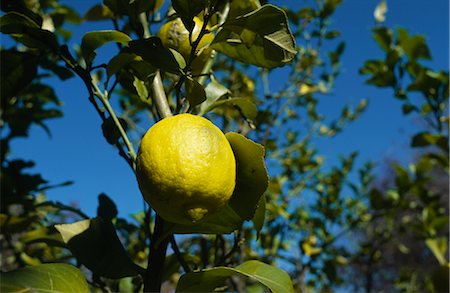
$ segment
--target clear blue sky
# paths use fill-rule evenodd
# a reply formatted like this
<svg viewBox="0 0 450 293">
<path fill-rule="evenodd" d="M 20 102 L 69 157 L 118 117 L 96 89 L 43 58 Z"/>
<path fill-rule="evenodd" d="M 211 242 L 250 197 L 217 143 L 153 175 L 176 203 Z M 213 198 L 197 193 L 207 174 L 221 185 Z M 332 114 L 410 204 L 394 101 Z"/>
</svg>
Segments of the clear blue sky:
<svg viewBox="0 0 450 293">
<path fill-rule="evenodd" d="M 64 82 L 55 79 L 53 84 L 57 94 L 64 103 L 64 117 L 48 122 L 52 135 L 51 140 L 41 128 L 33 127 L 30 132 L 30 137 L 25 139 L 16 139 L 12 144 L 12 158 L 33 159 L 36 163 L 35 171 L 41 173 L 52 185 L 68 180 L 76 181 L 74 185 L 48 191 L 48 198 L 66 203 L 75 202 L 90 216 L 96 216 L 97 196 L 103 192 L 110 196 L 119 207 L 119 215 L 123 217 L 142 209 L 142 202 L 135 178 L 127 165 L 117 154 L 116 149 L 106 143 L 101 133 L 100 119 L 88 101 L 86 89 L 79 79 L 73 78 Z M 374 24 L 373 11 L 379 0 L 346 0 L 333 17 L 333 27 L 341 32 L 343 38 L 346 42 L 346 49 L 343 56 L 342 74 L 336 81 L 334 92 L 321 101 L 320 109 L 325 113 L 336 117 L 341 107 L 349 102 L 357 103 L 361 98 L 369 98 L 369 107 L 359 120 L 347 127 L 343 133 L 332 139 L 315 141 L 317 145 L 330 162 L 334 162 L 339 154 L 347 154 L 355 149 L 360 152 L 359 163 L 369 159 L 379 162 L 385 157 L 408 158 L 408 135 L 417 132 L 420 127 L 412 118 L 403 118 L 401 112 L 401 104 L 393 98 L 391 91 L 378 89 L 364 84 L 365 77 L 359 75 L 358 70 L 366 59 L 381 57 L 381 52 L 371 37 L 370 31 Z M 425 34 L 434 59 L 426 63 L 433 68 L 449 69 L 449 7 L 448 0 L 423 1 L 419 0 L 389 0 L 386 25 L 390 27 L 405 27 L 412 33 Z M 110 29 L 109 23 L 86 23 L 74 31 L 72 43 L 80 43 L 83 33 L 91 30 Z M 81 15 L 96 2 L 92 1 L 64 1 L 78 9 Z M 278 2 L 280 6 L 296 6 L 296 0 Z"/>
</svg>

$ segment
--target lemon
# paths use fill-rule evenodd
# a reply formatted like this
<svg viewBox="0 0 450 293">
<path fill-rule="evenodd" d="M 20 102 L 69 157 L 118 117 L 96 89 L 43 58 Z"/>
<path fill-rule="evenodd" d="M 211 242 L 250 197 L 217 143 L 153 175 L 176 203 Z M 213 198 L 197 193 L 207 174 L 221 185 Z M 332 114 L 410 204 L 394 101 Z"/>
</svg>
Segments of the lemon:
<svg viewBox="0 0 450 293">
<path fill-rule="evenodd" d="M 162 40 L 163 45 L 179 52 L 184 58 L 186 62 L 189 62 L 192 47 L 189 38 L 189 32 L 185 27 L 181 19 L 177 18 L 168 22 L 162 26 L 158 33 L 158 37 Z M 213 33 L 205 33 L 202 37 L 197 47 L 197 57 L 192 61 L 191 68 L 194 74 L 199 74 L 203 68 L 204 65 L 211 56 L 212 50 L 208 46 L 214 38 Z M 194 21 L 195 25 L 192 34 L 192 42 L 195 42 L 201 31 L 204 22 L 199 17 L 194 17 Z M 208 25 L 206 29 L 210 29 Z"/>
<path fill-rule="evenodd" d="M 217 212 L 227 204 L 234 190 L 236 179 L 236 164 L 234 155 L 230 145 L 223 132 L 207 119 L 199 116 L 188 114 L 181 114 L 163 119 L 152 126 L 143 137 L 139 148 L 137 162 L 137 177 L 140 189 L 145 199 L 162 218 L 170 222 L 182 224 L 194 224 Z"/>
</svg>

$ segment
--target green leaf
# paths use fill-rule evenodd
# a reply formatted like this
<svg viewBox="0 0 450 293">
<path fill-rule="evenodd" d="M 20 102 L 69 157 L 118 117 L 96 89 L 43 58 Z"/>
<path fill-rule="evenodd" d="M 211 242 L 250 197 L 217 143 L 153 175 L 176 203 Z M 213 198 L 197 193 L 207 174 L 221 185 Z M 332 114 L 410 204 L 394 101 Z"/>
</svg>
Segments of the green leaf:
<svg viewBox="0 0 450 293">
<path fill-rule="evenodd" d="M 192 225 L 187 225 L 173 224 L 169 227 L 168 231 L 169 233 L 184 234 L 198 233 L 207 234 L 228 234 L 240 228 L 242 224 L 243 220 L 228 204 L 223 210 L 204 221 L 198 224 Z"/>
<path fill-rule="evenodd" d="M 256 10 L 261 7 L 260 1 L 258 0 L 249 0 L 245 1 L 231 1 L 230 6 L 230 10 L 228 15 L 228 19 L 232 20 L 238 17 L 246 14 L 255 10 Z"/>
<path fill-rule="evenodd" d="M 56 264 L 43 264 L 35 266 L 18 269 L 13 271 L 0 273 L 1 278 L 0 287 L 0 292 L 63 292 L 86 293 L 90 292 L 89 287 L 82 273 L 76 268 L 67 264 Z"/>
<path fill-rule="evenodd" d="M 429 49 L 426 43 L 425 37 L 421 35 L 410 36 L 406 29 L 401 28 L 397 29 L 398 40 L 399 46 L 402 48 L 413 63 L 418 59 L 432 59 L 430 54 Z"/>
<path fill-rule="evenodd" d="M 449 148 L 448 143 L 448 137 L 438 134 L 434 134 L 427 132 L 423 132 L 416 134 L 412 139 L 411 146 L 414 147 L 423 147 L 433 145 L 435 145 L 439 147 L 443 150 L 447 152 L 448 152 Z"/>
<path fill-rule="evenodd" d="M 206 100 L 201 104 L 200 108 L 199 115 L 203 115 L 207 113 L 207 112 L 211 110 L 211 106 L 218 100 L 223 97 L 231 93 L 226 87 L 221 84 L 215 79 L 213 78 L 209 84 L 205 87 Z"/>
<path fill-rule="evenodd" d="M 141 100 L 142 101 L 146 103 L 149 97 L 148 89 L 147 88 L 144 82 L 135 76 L 134 75 L 134 79 L 133 84 L 135 88 L 137 93 Z"/>
<path fill-rule="evenodd" d="M 172 0 L 172 5 L 174 9 L 180 17 L 185 27 L 189 31 L 193 31 L 195 24 L 193 20 L 194 16 L 198 15 L 207 5 L 208 1 L 202 0 Z"/>
<path fill-rule="evenodd" d="M 83 18 L 84 20 L 93 21 L 98 21 L 111 19 L 115 16 L 114 15 L 110 9 L 105 5 L 99 4 L 97 4 L 91 8 L 87 11 Z"/>
<path fill-rule="evenodd" d="M 445 257 L 447 249 L 447 240 L 444 236 L 440 238 L 430 238 L 425 241 L 426 244 L 436 258 L 440 265 L 446 265 L 447 261 Z"/>
<path fill-rule="evenodd" d="M 35 22 L 26 16 L 22 14 L 15 12 L 10 12 L 0 17 L 0 31 L 6 34 L 10 34 L 18 37 L 18 40 L 27 46 L 31 48 L 36 48 L 46 50 L 48 49 L 54 52 L 58 52 L 59 46 L 55 35 L 50 31 L 41 29 Z"/>
<path fill-rule="evenodd" d="M 102 124 L 101 126 L 103 135 L 109 144 L 114 145 L 117 143 L 121 136 L 119 131 L 112 117 L 108 117 Z M 122 118 L 118 118 L 119 121 L 123 128 L 126 130 L 128 127 L 126 120 Z"/>
<path fill-rule="evenodd" d="M 294 57 L 296 53 L 295 41 L 293 36 L 290 31 L 286 15 L 283 10 L 272 5 L 265 5 L 258 9 L 233 20 L 229 20 L 225 22 L 222 29 L 215 37 L 211 45 L 212 48 L 244 63 L 252 64 L 260 67 L 269 68 L 278 67 L 290 62 Z"/>
<path fill-rule="evenodd" d="M 45 243 L 51 246 L 66 247 L 60 234 L 53 228 L 42 227 L 42 228 L 35 229 L 24 233 L 20 236 L 20 241 L 27 244 L 40 243 Z"/>
<path fill-rule="evenodd" d="M 131 39 L 129 36 L 119 31 L 113 30 L 106 30 L 102 31 L 97 31 L 89 32 L 84 35 L 82 39 L 81 48 L 82 54 L 87 64 L 91 64 L 96 55 L 95 50 L 99 48 L 105 44 L 112 42 L 121 43 L 126 45 Z"/>
<path fill-rule="evenodd" d="M 107 221 L 111 221 L 115 218 L 117 217 L 118 213 L 117 207 L 113 200 L 109 198 L 106 194 L 102 193 L 98 197 L 99 204 L 97 210 L 97 216 Z"/>
<path fill-rule="evenodd" d="M 55 227 L 61 234 L 64 241 L 68 246 L 73 255 L 83 264 L 97 275 L 115 279 L 137 275 L 139 267 L 132 262 L 123 247 L 118 237 L 111 221 L 106 221 L 100 218 L 79 221 L 72 224 L 67 224 L 55 225 Z"/>
<path fill-rule="evenodd" d="M 200 104 L 206 100 L 206 97 L 205 90 L 201 84 L 197 81 L 196 80 L 189 77 L 187 77 L 185 83 L 186 95 L 191 107 L 193 107 Z"/>
<path fill-rule="evenodd" d="M 320 15 L 322 18 L 326 18 L 332 15 L 338 6 L 341 4 L 342 0 L 325 0 L 323 7 L 320 13 Z"/>
<path fill-rule="evenodd" d="M 393 31 L 385 27 L 378 27 L 374 29 L 373 30 L 373 37 L 375 40 L 384 51 L 387 52 L 389 51 L 393 40 Z"/>
<path fill-rule="evenodd" d="M 2 214 L 4 213 L 0 214 L 0 227 L 2 234 L 5 233 L 11 233 L 9 234 L 21 232 L 27 229 L 33 222 L 37 220 L 37 218 L 33 216 L 34 217 L 25 217 Z"/>
<path fill-rule="evenodd" d="M 129 48 L 125 48 L 124 52 L 129 53 L 133 53 L 137 55 L 142 57 L 142 59 L 148 62 L 157 68 L 174 74 L 182 75 L 183 73 L 179 66 L 177 59 L 169 49 L 164 47 L 162 43 L 160 38 L 156 37 L 151 37 L 147 39 L 131 41 L 129 44 Z"/>
<path fill-rule="evenodd" d="M 256 118 L 257 114 L 257 108 L 255 104 L 248 98 L 230 98 L 228 99 L 224 99 L 217 101 L 208 107 L 205 111 L 208 112 L 212 110 L 217 107 L 226 106 L 230 106 L 239 108 L 244 116 L 247 118 L 252 119 Z"/>
<path fill-rule="evenodd" d="M 252 220 L 253 222 L 254 227 L 257 233 L 257 238 L 259 238 L 259 235 L 262 228 L 264 224 L 265 220 L 266 203 L 266 199 L 265 195 L 262 195 L 258 203 L 256 210 Z"/>
<path fill-rule="evenodd" d="M 231 132 L 226 134 L 226 136 L 233 150 L 237 164 L 237 178 L 236 187 L 232 197 L 231 198 L 229 204 L 243 219 L 248 220 L 253 218 L 258 203 L 261 197 L 268 187 L 268 176 L 264 161 L 264 147 L 237 133 Z"/>
<path fill-rule="evenodd" d="M 243 263 L 235 268 L 225 267 L 217 267 L 200 271 L 187 273 L 180 278 L 177 287 L 176 292 L 212 292 L 216 288 L 225 284 L 226 279 L 233 276 L 244 276 L 252 279 L 262 284 L 275 293 L 287 293 L 294 292 L 293 286 L 288 274 L 284 271 L 280 269 L 256 260 L 252 260 Z"/>
<path fill-rule="evenodd" d="M 11 50 L 2 50 L 0 53 L 1 64 L 0 83 L 2 100 L 5 100 L 17 95 L 22 90 L 28 86 L 36 76 L 38 64 L 38 57 L 33 54 Z"/>
</svg>

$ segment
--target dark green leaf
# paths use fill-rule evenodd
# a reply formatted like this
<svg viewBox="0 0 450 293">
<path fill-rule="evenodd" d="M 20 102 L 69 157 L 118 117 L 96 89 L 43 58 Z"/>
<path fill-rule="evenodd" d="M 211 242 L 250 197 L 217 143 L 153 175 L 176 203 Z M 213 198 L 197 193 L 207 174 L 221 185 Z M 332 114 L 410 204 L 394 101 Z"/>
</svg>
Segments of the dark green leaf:
<svg viewBox="0 0 450 293">
<path fill-rule="evenodd" d="M 384 51 L 387 52 L 389 51 L 393 40 L 393 31 L 385 27 L 378 27 L 374 29 L 373 30 L 373 37 L 375 40 Z"/>
<path fill-rule="evenodd" d="M 275 293 L 293 293 L 294 289 L 288 274 L 284 271 L 275 267 L 255 260 L 251 260 L 243 263 L 235 268 L 225 267 L 217 267 L 200 271 L 188 273 L 182 276 L 178 282 L 176 292 L 211 292 L 218 287 L 223 286 L 227 278 L 234 276 L 244 276 L 252 279 L 262 284 Z"/>
<path fill-rule="evenodd" d="M 422 147 L 426 146 L 435 145 L 439 147 L 444 151 L 448 151 L 449 148 L 448 143 L 448 137 L 446 137 L 442 135 L 429 133 L 430 132 L 423 132 L 416 134 L 412 139 L 411 146 L 416 147 Z"/>
<path fill-rule="evenodd" d="M 129 44 L 129 48 L 125 48 L 124 52 L 133 53 L 137 55 L 142 57 L 142 59 L 148 62 L 158 69 L 179 75 L 183 74 L 180 68 L 177 60 L 173 54 L 172 51 L 164 47 L 162 43 L 160 38 L 156 37 L 151 37 L 147 39 L 131 41 Z"/>
<path fill-rule="evenodd" d="M 207 5 L 208 1 L 204 0 L 172 0 L 172 5 L 174 9 L 180 17 L 185 27 L 189 31 L 193 31 L 195 24 L 194 19 L 193 21 L 194 16 L 198 15 Z"/>
<path fill-rule="evenodd" d="M 322 18 L 326 18 L 332 15 L 338 6 L 341 4 L 342 0 L 325 0 L 322 10 L 320 11 L 320 15 Z"/>
<path fill-rule="evenodd" d="M 127 44 L 131 39 L 129 36 L 119 31 L 111 30 L 105 30 L 103 31 L 95 31 L 84 34 L 81 45 L 81 49 L 84 60 L 85 59 L 86 63 L 90 64 L 96 55 L 95 50 L 99 48 L 105 44 L 112 42 Z"/>
<path fill-rule="evenodd" d="M 193 107 L 200 104 L 206 100 L 206 97 L 205 90 L 201 84 L 197 81 L 196 80 L 189 77 L 187 77 L 185 82 L 186 94 L 188 100 L 191 107 Z"/>
<path fill-rule="evenodd" d="M 397 30 L 399 46 L 403 48 L 410 60 L 414 63 L 416 59 L 432 59 L 425 39 L 423 35 L 418 35 L 410 36 L 408 32 L 405 29 L 399 28 Z"/>
<path fill-rule="evenodd" d="M 266 201 L 265 195 L 262 195 L 260 199 L 257 205 L 257 207 L 254 216 L 252 220 L 254 225 L 254 227 L 257 233 L 257 239 L 263 226 L 265 221 Z"/>
<path fill-rule="evenodd" d="M 225 134 L 233 150 L 237 164 L 237 181 L 235 190 L 229 204 L 243 219 L 248 220 L 253 218 L 258 203 L 261 197 L 268 187 L 268 176 L 264 161 L 264 147 L 252 141 L 237 133 L 232 132 Z"/>
<path fill-rule="evenodd" d="M 112 12 L 106 5 L 98 4 L 91 8 L 87 11 L 83 18 L 86 20 L 91 21 L 98 21 L 108 19 L 112 19 L 114 16 Z"/>
<path fill-rule="evenodd" d="M 0 50 L 1 68 L 0 81 L 2 101 L 3 101 L 17 95 L 22 90 L 28 86 L 36 76 L 38 63 L 38 57 L 32 54 L 24 52 L 20 52 L 13 50 Z"/>
<path fill-rule="evenodd" d="M 0 273 L 1 278 L 0 287 L 0 292 L 62 292 L 87 293 L 91 291 L 83 275 L 77 268 L 67 264 L 58 264 L 45 264 L 19 269 L 13 271 Z"/>
<path fill-rule="evenodd" d="M 229 20 L 224 23 L 223 28 L 216 36 L 211 45 L 212 48 L 242 62 L 266 68 L 272 68 L 284 65 L 292 60 L 296 53 L 295 41 L 289 29 L 286 15 L 284 11 L 272 5 L 264 5 L 259 9 L 237 18 L 233 20 Z"/>
<path fill-rule="evenodd" d="M 137 275 L 137 269 L 139 269 L 131 260 L 124 249 L 118 237 L 111 221 L 105 221 L 100 218 L 95 218 L 88 220 L 84 220 L 70 224 L 55 225 L 55 227 L 61 234 L 64 241 L 68 246 L 73 255 L 84 265 L 98 275 L 114 279 Z"/>
<path fill-rule="evenodd" d="M 187 234 L 195 233 L 210 234 L 228 234 L 240 228 L 242 224 L 243 219 L 228 205 L 218 213 L 212 216 L 206 220 L 198 224 L 192 225 L 186 225 L 174 224 L 168 228 L 170 233 Z"/>
<path fill-rule="evenodd" d="M 109 144 L 114 145 L 116 144 L 121 136 L 119 131 L 112 117 L 108 117 L 102 124 L 102 132 L 105 138 Z M 122 118 L 117 118 L 124 129 L 127 129 L 127 121 Z"/>
<path fill-rule="evenodd" d="M 110 221 L 117 217 L 118 213 L 117 207 L 113 201 L 106 194 L 102 193 L 98 197 L 99 204 L 97 210 L 97 216 L 101 218 L 106 221 Z"/>
<path fill-rule="evenodd" d="M 205 111 L 208 112 L 212 110 L 217 107 L 226 106 L 230 106 L 239 108 L 239 109 L 246 118 L 252 119 L 256 118 L 257 114 L 257 108 L 255 104 L 248 98 L 230 98 L 228 99 L 224 99 L 217 101 L 208 107 Z"/>
<path fill-rule="evenodd" d="M 54 52 L 58 52 L 59 46 L 55 35 L 50 31 L 41 29 L 35 22 L 26 16 L 22 14 L 15 12 L 10 12 L 0 17 L 0 32 L 7 34 L 12 34 L 18 37 L 19 41 L 31 48 L 36 48 L 46 50 L 50 50 Z"/>
<path fill-rule="evenodd" d="M 231 1 L 229 14 L 228 15 L 228 19 L 232 20 L 239 16 L 241 16 L 256 10 L 261 7 L 259 0 L 249 0 L 247 1 Z"/>
</svg>

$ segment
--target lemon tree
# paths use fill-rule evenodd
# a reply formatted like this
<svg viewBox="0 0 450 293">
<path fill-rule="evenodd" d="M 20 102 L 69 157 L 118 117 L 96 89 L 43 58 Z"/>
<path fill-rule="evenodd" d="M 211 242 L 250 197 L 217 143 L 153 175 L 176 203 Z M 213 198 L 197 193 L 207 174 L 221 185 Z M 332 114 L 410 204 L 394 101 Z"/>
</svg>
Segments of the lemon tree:
<svg viewBox="0 0 450 293">
<path fill-rule="evenodd" d="M 6 0 L 1 6 L 0 31 L 7 36 L 0 50 L 1 68 L 1 172 L 0 243 L 2 250 L 1 291 L 27 290 L 69 292 L 107 291 L 116 292 L 210 292 L 215 291 L 270 292 L 328 291 L 339 287 L 344 278 L 350 278 L 352 285 L 376 292 L 374 279 L 387 288 L 416 288 L 420 291 L 448 291 L 448 235 L 443 230 L 448 222 L 448 211 L 441 207 L 442 196 L 433 186 L 437 170 L 448 171 L 448 119 L 443 117 L 448 105 L 448 72 L 434 70 L 421 63 L 421 59 L 430 59 L 431 55 L 423 37 L 399 28 L 394 31 L 382 26 L 387 1 L 382 1 L 378 8 L 374 38 L 386 54 L 384 59 L 368 60 L 360 72 L 369 76 L 367 83 L 393 89 L 405 114 L 414 113 L 424 117 L 430 128 L 413 136 L 411 146 L 427 148 L 419 160 L 407 167 L 395 166 L 395 186 L 386 191 L 373 188 L 371 168 L 367 165 L 358 170 L 360 179 L 353 179 L 356 152 L 344 156 L 338 166 L 329 166 L 314 144 L 317 138 L 333 137 L 362 113 L 367 104 L 365 99 L 354 107 L 344 105 L 339 117 L 333 120 L 321 113 L 320 99 L 331 92 L 340 70 L 340 60 L 345 47 L 330 19 L 342 0 L 301 1 L 283 8 L 255 0 L 240 1 L 234 0 L 105 0 L 93 6 L 82 16 L 65 1 L 50 0 L 42 1 Z M 61 103 L 51 85 L 55 76 L 63 81 L 76 76 L 84 83 L 90 103 L 102 120 L 100 133 L 126 163 L 135 176 L 120 178 L 108 170 L 97 175 L 129 188 L 122 194 L 115 194 L 123 200 L 138 201 L 135 214 L 128 215 L 105 193 L 98 195 L 98 208 L 88 213 L 57 200 L 45 198 L 45 190 L 71 184 L 67 182 L 55 185 L 29 170 L 35 163 L 17 158 L 11 148 L 13 139 L 26 136 L 35 124 L 49 133 L 46 120 L 63 116 Z M 398 266 L 382 276 L 373 269 L 382 265 L 383 255 L 396 256 L 398 252 L 415 256 L 418 268 Z M 97 21 L 101 30 L 88 31 L 78 40 L 70 40 L 72 26 Z M 344 246 L 346 234 L 357 240 L 350 250 Z M 417 239 L 412 247 L 403 239 Z M 279 84 L 280 71 L 287 81 Z M 425 98 L 422 105 L 415 99 L 421 95 Z M 73 168 L 62 159 L 61 167 Z M 287 65 L 289 70 L 272 70 Z"/>
</svg>

